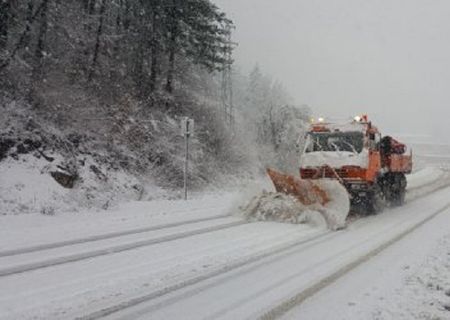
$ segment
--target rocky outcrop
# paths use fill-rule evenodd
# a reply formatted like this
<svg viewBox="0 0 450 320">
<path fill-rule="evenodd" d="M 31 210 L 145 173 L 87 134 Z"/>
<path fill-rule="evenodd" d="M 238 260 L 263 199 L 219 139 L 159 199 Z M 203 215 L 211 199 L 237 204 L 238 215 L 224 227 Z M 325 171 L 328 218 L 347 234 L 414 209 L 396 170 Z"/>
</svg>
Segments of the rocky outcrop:
<svg viewBox="0 0 450 320">
<path fill-rule="evenodd" d="M 68 189 L 72 189 L 75 185 L 76 180 L 78 179 L 78 175 L 58 170 L 59 171 L 51 171 L 50 173 L 51 175 L 55 180 L 57 182 L 63 187 Z"/>
</svg>

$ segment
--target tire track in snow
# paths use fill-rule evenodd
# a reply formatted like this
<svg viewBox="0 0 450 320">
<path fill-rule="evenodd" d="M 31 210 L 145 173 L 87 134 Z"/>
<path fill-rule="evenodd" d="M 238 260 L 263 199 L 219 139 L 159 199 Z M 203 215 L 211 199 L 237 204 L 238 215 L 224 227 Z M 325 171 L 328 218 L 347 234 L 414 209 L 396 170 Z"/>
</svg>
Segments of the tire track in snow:
<svg viewBox="0 0 450 320">
<path fill-rule="evenodd" d="M 100 310 L 84 316 L 77 317 L 76 320 L 96 320 L 127 309 L 143 303 L 148 302 L 181 289 L 194 285 L 198 283 L 224 274 L 259 261 L 272 256 L 277 256 L 288 254 L 294 249 L 297 252 L 308 249 L 312 246 L 328 239 L 328 237 L 335 237 L 340 232 L 324 231 L 313 237 L 276 247 L 256 255 L 245 258 L 232 264 L 222 266 L 222 267 L 205 274 L 180 282 L 168 287 L 123 302 Z M 248 270 L 243 270 L 241 272 L 230 276 L 234 277 L 242 273 L 251 272 Z"/>
<path fill-rule="evenodd" d="M 116 313 L 146 302 L 148 302 L 173 292 L 196 284 L 202 281 L 207 280 L 222 275 L 227 272 L 246 266 L 282 252 L 286 253 L 290 249 L 306 244 L 310 244 L 308 248 L 311 246 L 321 242 L 321 241 L 311 244 L 315 240 L 319 240 L 325 236 L 330 234 L 333 235 L 330 231 L 313 238 L 300 241 L 300 243 L 291 244 L 283 248 L 279 248 L 270 252 L 257 255 L 231 265 L 227 265 L 219 269 L 203 275 L 175 284 L 174 285 L 148 294 L 143 296 L 137 297 L 121 303 L 78 318 L 76 319 L 85 320 L 93 320 L 102 318 Z M 418 195 L 409 201 L 412 202 L 444 188 L 446 186 L 439 186 L 431 191 Z M 250 272 L 247 270 L 243 270 L 241 273 Z M 229 275 L 234 277 L 240 273 Z M 179 300 L 179 297 L 172 300 Z M 335 235 L 340 233 L 334 233 Z"/>
<path fill-rule="evenodd" d="M 405 237 L 450 208 L 450 202 L 437 211 L 423 219 L 407 229 L 372 250 L 363 256 L 342 267 L 335 272 L 308 288 L 300 292 L 294 296 L 271 309 L 258 318 L 260 320 L 271 320 L 279 318 L 288 312 L 288 311 L 297 306 L 321 290 L 330 285 L 357 267 L 366 262 Z"/>
<path fill-rule="evenodd" d="M 28 263 L 2 269 L 0 269 L 0 277 L 8 276 L 49 267 L 88 259 L 135 249 L 146 246 L 154 245 L 166 242 L 203 234 L 247 224 L 250 222 L 242 220 L 213 226 L 195 230 L 187 231 L 151 239 L 145 240 L 119 245 L 109 247 L 76 254 L 58 257 L 43 261 Z"/>
<path fill-rule="evenodd" d="M 242 270 L 228 275 L 218 274 L 208 277 L 204 277 L 198 281 L 174 288 L 168 292 L 157 295 L 157 292 L 122 303 L 96 312 L 89 315 L 75 318 L 79 320 L 94 320 L 104 318 L 126 310 L 141 304 L 150 302 L 174 291 L 184 289 L 190 285 L 194 285 L 201 281 L 223 275 L 224 277 L 213 282 L 202 286 L 203 287 L 189 289 L 175 296 L 169 297 L 163 301 L 157 303 L 146 308 L 144 313 L 131 314 L 141 316 L 148 314 L 152 314 L 152 311 L 158 310 L 159 308 L 168 306 L 198 293 L 209 289 L 229 280 L 251 272 L 258 268 L 263 267 L 277 260 L 281 257 L 301 252 L 329 240 L 340 234 L 340 232 L 328 232 L 331 236 L 320 241 L 315 242 L 301 248 L 303 250 L 288 250 L 292 247 L 277 252 L 285 251 L 282 255 L 271 254 L 276 257 L 254 265 L 249 265 L 245 264 L 240 266 L 246 268 Z M 450 207 L 450 203 L 406 229 L 393 237 L 388 244 L 384 243 L 363 256 L 367 259 L 358 263 L 361 264 L 426 223 Z M 329 257 L 313 267 L 317 267 L 328 262 L 331 259 L 338 257 L 350 248 L 345 248 L 345 250 L 336 254 L 331 258 Z M 272 317 L 271 313 L 272 309 L 258 319 L 275 319 L 283 314 Z M 325 285 L 316 291 L 318 291 L 330 284 L 335 280 L 330 281 L 328 278 L 324 280 Z M 125 316 L 118 316 L 117 319 L 128 319 L 129 314 L 125 313 Z M 220 311 L 210 317 L 212 318 L 219 317 L 223 312 Z M 266 288 L 255 295 L 266 293 L 270 289 Z M 350 263 L 352 269 L 358 266 L 353 263 Z M 314 293 L 308 292 L 308 296 L 304 297 L 302 301 Z M 305 242 L 310 242 L 316 239 L 310 239 Z M 338 277 L 342 276 L 347 272 L 351 271 L 350 269 Z M 238 302 L 239 305 L 248 300 Z M 230 269 L 223 272 L 232 271 L 234 269 Z M 414 199 L 415 200 L 422 198 L 422 196 Z M 221 311 L 226 311 L 230 306 Z M 324 235 L 317 237 L 320 238 L 324 237 Z M 343 272 L 340 268 L 338 272 Z M 312 286 L 316 289 L 316 284 Z M 290 280 L 284 279 L 283 282 Z M 382 233 L 387 232 L 384 229 Z M 359 247 L 360 243 L 355 245 Z M 298 273 L 302 273 L 306 270 L 304 270 Z M 258 260 L 251 262 L 257 262 Z"/>
<path fill-rule="evenodd" d="M 0 257 L 4 257 L 36 252 L 45 250 L 52 249 L 69 246 L 71 245 L 80 244 L 102 240 L 110 239 L 123 236 L 136 234 L 176 227 L 179 226 L 192 224 L 196 223 L 203 222 L 225 218 L 231 216 L 228 214 L 224 214 L 211 217 L 195 219 L 160 225 L 133 229 L 108 233 L 70 240 L 27 247 L 10 250 L 0 251 Z"/>
<path fill-rule="evenodd" d="M 411 188 L 407 188 L 407 197 L 409 196 L 411 197 L 406 199 L 407 202 L 411 202 L 439 191 L 444 189 L 450 186 L 450 172 L 444 171 L 443 176 L 439 179 L 433 182 L 427 183 Z"/>
</svg>

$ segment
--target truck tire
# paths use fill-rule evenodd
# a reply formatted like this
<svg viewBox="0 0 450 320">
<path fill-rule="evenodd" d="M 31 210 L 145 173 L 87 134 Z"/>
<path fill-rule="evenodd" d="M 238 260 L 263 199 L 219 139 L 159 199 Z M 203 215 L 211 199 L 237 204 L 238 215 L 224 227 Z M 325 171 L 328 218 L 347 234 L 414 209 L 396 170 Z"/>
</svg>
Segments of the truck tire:
<svg viewBox="0 0 450 320">
<path fill-rule="evenodd" d="M 369 198 L 369 212 L 372 214 L 377 214 L 383 212 L 386 206 L 386 199 L 381 187 L 377 184 L 375 184 L 373 188 L 373 190 L 370 197 Z"/>
<path fill-rule="evenodd" d="M 405 201 L 406 189 L 407 181 L 405 176 L 403 173 L 399 173 L 395 175 L 392 187 L 392 192 L 393 196 L 391 202 L 393 206 L 399 206 L 403 205 Z"/>
</svg>

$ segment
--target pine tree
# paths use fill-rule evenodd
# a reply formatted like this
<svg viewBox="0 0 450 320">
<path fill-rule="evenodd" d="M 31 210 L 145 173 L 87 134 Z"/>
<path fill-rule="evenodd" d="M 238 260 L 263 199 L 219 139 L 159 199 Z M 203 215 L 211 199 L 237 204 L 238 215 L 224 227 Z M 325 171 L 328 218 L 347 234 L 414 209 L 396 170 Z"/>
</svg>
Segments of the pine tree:
<svg viewBox="0 0 450 320">
<path fill-rule="evenodd" d="M 11 0 L 0 0 L 0 49 L 4 49 L 6 47 L 8 40 L 9 25 L 10 21 L 11 9 Z"/>
</svg>

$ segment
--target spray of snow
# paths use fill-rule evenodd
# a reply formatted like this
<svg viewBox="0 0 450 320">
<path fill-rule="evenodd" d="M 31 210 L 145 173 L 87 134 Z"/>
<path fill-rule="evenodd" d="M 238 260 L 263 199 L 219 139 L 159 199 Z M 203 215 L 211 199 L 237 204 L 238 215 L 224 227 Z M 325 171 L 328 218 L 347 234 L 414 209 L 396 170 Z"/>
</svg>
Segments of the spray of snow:
<svg viewBox="0 0 450 320">
<path fill-rule="evenodd" d="M 261 195 L 253 197 L 251 200 L 242 210 L 243 215 L 249 220 L 254 221 L 276 221 L 296 224 L 301 223 L 307 223 L 321 227 L 326 227 L 327 223 L 318 211 L 307 207 L 298 201 L 295 197 L 281 193 L 268 192 L 264 191 Z"/>
<path fill-rule="evenodd" d="M 347 191 L 338 181 L 330 179 L 321 179 L 316 182 L 320 188 L 326 191 L 330 199 L 330 201 L 323 206 L 325 207 L 321 211 L 325 218 L 327 222 L 328 227 L 333 230 L 341 229 L 345 227 L 346 223 L 346 219 L 349 213 L 350 209 L 350 199 Z"/>
<path fill-rule="evenodd" d="M 238 211 L 247 219 L 253 221 L 273 221 L 296 224 L 301 223 L 305 223 L 319 227 L 326 227 L 332 230 L 343 229 L 346 225 L 346 219 L 350 209 L 350 203 L 348 194 L 346 190 L 341 184 L 334 180 L 330 179 L 322 179 L 314 181 L 319 187 L 326 191 L 331 201 L 322 206 L 317 204 L 309 206 L 305 206 L 294 197 L 280 193 L 265 191 L 273 189 L 270 180 L 268 179 L 260 183 L 249 186 L 243 191 L 240 202 L 246 204 L 240 206 Z M 408 176 L 408 194 L 407 199 L 412 200 L 428 192 L 449 184 L 449 179 L 447 174 L 441 170 L 436 168 L 428 167 Z"/>
<path fill-rule="evenodd" d="M 346 218 L 349 212 L 350 205 L 348 194 L 344 187 L 334 180 L 324 180 L 316 182 L 323 189 L 329 194 L 330 200 L 326 205 L 315 204 L 307 206 L 303 204 L 295 197 L 282 193 L 272 192 L 253 186 L 247 189 L 243 194 L 243 198 L 247 200 L 246 204 L 239 207 L 239 212 L 247 219 L 251 221 L 272 221 L 297 224 L 305 223 L 315 227 L 338 230 L 346 227 Z M 248 197 L 249 193 L 253 196 Z M 259 188 L 260 192 L 256 192 Z"/>
</svg>

